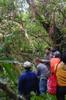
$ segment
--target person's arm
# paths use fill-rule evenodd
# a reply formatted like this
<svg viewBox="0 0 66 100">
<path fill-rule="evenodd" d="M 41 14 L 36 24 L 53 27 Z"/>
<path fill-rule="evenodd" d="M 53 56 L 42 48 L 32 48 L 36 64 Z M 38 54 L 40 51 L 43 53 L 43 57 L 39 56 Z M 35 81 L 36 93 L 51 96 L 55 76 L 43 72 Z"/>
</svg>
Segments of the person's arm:
<svg viewBox="0 0 66 100">
<path fill-rule="evenodd" d="M 38 96 L 40 94 L 39 89 L 39 81 L 37 77 L 36 80 L 36 92 Z"/>
<path fill-rule="evenodd" d="M 23 81 L 22 75 L 19 79 L 18 84 L 18 90 L 20 96 L 21 94 L 22 96 L 23 92 L 22 89 L 23 91 L 22 86 L 22 79 Z"/>
<path fill-rule="evenodd" d="M 48 76 L 50 76 L 50 71 L 47 67 L 45 64 L 45 74 L 48 79 Z"/>
<path fill-rule="evenodd" d="M 35 75 L 34 82 L 33 86 L 34 84 L 34 90 L 37 95 L 39 95 L 39 80 L 37 76 L 38 75 Z"/>
<path fill-rule="evenodd" d="M 40 70 L 38 66 L 37 68 L 37 74 L 38 80 L 40 77 Z"/>
<path fill-rule="evenodd" d="M 49 77 L 51 73 L 50 74 L 50 70 L 47 69 L 47 77 Z"/>
</svg>

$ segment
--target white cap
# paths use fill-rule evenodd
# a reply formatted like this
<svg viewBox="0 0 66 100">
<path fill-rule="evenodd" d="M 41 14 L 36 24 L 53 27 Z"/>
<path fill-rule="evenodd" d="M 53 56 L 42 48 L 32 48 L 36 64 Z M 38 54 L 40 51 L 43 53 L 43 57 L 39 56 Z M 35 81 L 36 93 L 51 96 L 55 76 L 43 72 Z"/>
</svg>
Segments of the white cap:
<svg viewBox="0 0 66 100">
<path fill-rule="evenodd" d="M 28 68 L 32 66 L 32 63 L 28 61 L 25 61 L 23 65 L 25 67 L 23 68 Z"/>
</svg>

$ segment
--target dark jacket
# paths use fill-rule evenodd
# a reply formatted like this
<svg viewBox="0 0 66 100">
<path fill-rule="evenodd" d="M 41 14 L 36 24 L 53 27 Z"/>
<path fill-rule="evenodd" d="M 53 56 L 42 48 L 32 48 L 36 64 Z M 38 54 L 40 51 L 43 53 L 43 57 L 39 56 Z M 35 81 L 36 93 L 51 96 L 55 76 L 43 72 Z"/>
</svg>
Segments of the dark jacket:
<svg viewBox="0 0 66 100">
<path fill-rule="evenodd" d="M 18 88 L 19 94 L 22 95 L 29 95 L 31 91 L 34 91 L 35 93 L 39 93 L 38 84 L 38 79 L 35 73 L 29 70 L 25 70 L 27 71 L 23 72 L 19 79 Z"/>
</svg>

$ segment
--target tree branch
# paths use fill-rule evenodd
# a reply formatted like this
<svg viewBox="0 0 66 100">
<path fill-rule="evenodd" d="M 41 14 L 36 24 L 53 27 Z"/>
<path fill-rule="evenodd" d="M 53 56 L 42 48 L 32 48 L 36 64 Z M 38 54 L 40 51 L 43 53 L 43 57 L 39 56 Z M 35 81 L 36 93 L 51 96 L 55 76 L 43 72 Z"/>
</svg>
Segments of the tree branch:
<svg viewBox="0 0 66 100">
<path fill-rule="evenodd" d="M 10 88 L 7 86 L 8 85 L 0 81 L 0 89 L 2 89 L 9 97 L 10 98 L 14 99 L 12 100 L 17 100 L 18 98 L 14 91 Z"/>
</svg>

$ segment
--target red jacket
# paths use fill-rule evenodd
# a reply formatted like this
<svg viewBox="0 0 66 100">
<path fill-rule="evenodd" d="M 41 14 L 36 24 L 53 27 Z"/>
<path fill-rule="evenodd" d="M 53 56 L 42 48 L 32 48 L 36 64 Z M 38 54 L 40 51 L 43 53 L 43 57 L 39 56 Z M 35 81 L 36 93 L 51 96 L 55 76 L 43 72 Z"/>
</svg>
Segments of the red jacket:
<svg viewBox="0 0 66 100">
<path fill-rule="evenodd" d="M 55 69 L 56 65 L 58 65 L 60 61 L 60 58 L 51 58 L 50 63 L 50 69 L 51 73 L 55 73 Z"/>
</svg>

